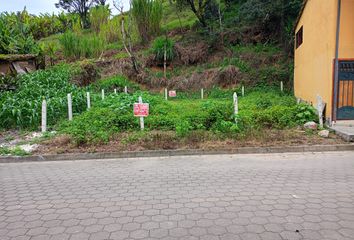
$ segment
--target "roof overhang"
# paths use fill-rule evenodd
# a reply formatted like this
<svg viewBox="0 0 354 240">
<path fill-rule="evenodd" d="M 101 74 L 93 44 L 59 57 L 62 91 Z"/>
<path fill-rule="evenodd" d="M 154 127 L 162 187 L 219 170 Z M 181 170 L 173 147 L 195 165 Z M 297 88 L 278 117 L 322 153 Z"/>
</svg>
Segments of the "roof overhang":
<svg viewBox="0 0 354 240">
<path fill-rule="evenodd" d="M 298 16 L 295 23 L 294 27 L 294 31 L 296 31 L 296 29 L 299 23 L 305 8 L 308 2 L 308 0 L 304 0 Z"/>
</svg>

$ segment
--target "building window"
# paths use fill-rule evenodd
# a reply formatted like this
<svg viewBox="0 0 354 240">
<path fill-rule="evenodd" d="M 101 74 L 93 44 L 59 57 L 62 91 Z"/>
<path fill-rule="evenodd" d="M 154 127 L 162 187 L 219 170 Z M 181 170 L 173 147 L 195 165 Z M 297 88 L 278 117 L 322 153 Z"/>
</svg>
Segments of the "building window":
<svg viewBox="0 0 354 240">
<path fill-rule="evenodd" d="M 303 41 L 303 25 L 296 34 L 296 49 L 302 45 Z"/>
</svg>

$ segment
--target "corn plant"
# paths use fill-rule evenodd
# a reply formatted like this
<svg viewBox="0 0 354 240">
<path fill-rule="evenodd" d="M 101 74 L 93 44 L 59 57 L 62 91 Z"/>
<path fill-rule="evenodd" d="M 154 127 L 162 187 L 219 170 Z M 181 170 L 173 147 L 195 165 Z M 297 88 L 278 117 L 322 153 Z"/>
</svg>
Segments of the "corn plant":
<svg viewBox="0 0 354 240">
<path fill-rule="evenodd" d="M 66 65 L 59 65 L 47 70 L 42 70 L 29 74 L 20 76 L 17 80 L 19 85 L 16 91 L 12 92 L 1 92 L 0 99 L 1 108 L 0 111 L 0 128 L 28 128 L 35 129 L 39 127 L 41 115 L 41 104 L 43 99 L 47 99 L 48 110 L 47 108 L 48 124 L 53 125 L 57 123 L 61 119 L 66 118 L 67 106 L 67 94 L 72 92 L 73 100 L 73 108 L 74 112 L 78 113 L 84 110 L 86 106 L 85 89 L 83 88 L 79 88 L 69 82 L 73 71 L 74 70 Z"/>
</svg>

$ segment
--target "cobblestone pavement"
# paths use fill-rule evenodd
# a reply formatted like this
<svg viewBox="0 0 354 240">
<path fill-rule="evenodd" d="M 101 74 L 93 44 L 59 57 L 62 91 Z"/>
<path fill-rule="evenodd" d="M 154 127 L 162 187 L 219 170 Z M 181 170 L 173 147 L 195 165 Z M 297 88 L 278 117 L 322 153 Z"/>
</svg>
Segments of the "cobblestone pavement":
<svg viewBox="0 0 354 240">
<path fill-rule="evenodd" d="M 71 161 L 34 163 L 0 164 L 0 239 L 50 239 L 94 239 L 211 239 L 250 240 L 267 239 L 271 240 L 316 239 L 320 240 L 331 239 L 354 239 L 354 152 L 341 152 L 337 153 L 323 153 L 252 155 L 230 155 L 108 160 Z"/>
</svg>

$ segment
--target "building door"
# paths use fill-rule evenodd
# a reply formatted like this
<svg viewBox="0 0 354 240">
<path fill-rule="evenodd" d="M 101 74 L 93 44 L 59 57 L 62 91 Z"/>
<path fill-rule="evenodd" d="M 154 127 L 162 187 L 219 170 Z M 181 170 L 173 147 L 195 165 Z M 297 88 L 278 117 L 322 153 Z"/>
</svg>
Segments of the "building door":
<svg viewBox="0 0 354 240">
<path fill-rule="evenodd" d="M 339 80 L 338 93 L 337 120 L 354 120 L 354 61 L 339 61 Z"/>
</svg>

